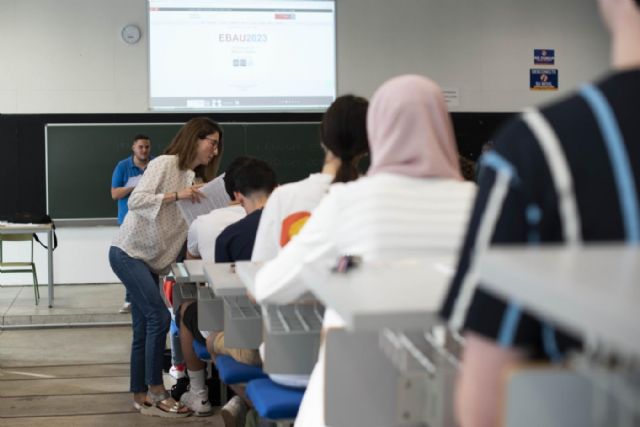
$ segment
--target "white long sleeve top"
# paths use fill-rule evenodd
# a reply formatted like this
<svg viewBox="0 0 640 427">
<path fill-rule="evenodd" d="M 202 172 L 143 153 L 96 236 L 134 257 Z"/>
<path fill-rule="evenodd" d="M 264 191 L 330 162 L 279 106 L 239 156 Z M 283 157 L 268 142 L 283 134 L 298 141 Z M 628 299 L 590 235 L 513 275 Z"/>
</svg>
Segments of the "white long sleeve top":
<svg viewBox="0 0 640 427">
<path fill-rule="evenodd" d="M 128 203 L 129 212 L 114 239 L 112 245 L 118 247 L 133 258 L 142 260 L 156 273 L 165 274 L 178 255 L 186 239 L 188 226 L 175 202 L 163 203 L 164 193 L 177 192 L 192 185 L 196 174 L 191 170 L 178 170 L 178 157 L 174 155 L 161 155 L 151 161 L 137 186 L 131 194 Z"/>
<path fill-rule="evenodd" d="M 307 264 L 323 261 L 332 265 L 341 255 L 359 255 L 366 261 L 403 258 L 423 255 L 432 252 L 457 251 L 462 242 L 476 190 L 473 183 L 441 179 L 422 179 L 390 174 L 379 174 L 372 177 L 365 177 L 350 183 L 332 185 L 329 194 L 322 200 L 298 235 L 293 238 L 272 261 L 266 263 L 256 276 L 256 298 L 259 303 L 269 303 L 284 304 L 292 302 L 309 290 L 300 278 L 300 274 Z"/>
</svg>

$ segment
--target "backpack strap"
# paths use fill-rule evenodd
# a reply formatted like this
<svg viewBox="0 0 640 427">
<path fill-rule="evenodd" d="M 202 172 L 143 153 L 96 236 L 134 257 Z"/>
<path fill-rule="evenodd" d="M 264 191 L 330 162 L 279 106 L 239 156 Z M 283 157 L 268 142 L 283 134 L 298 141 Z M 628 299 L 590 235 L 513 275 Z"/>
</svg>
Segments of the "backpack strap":
<svg viewBox="0 0 640 427">
<path fill-rule="evenodd" d="M 53 222 L 54 221 L 50 221 L 52 227 L 53 239 L 53 249 L 51 250 L 55 250 L 58 246 L 58 241 L 55 229 L 56 228 Z M 48 246 L 43 244 L 40 240 L 38 236 L 34 232 L 33 237 L 38 244 L 40 244 L 43 248 L 48 250 Z M 51 244 L 51 241 L 47 243 Z"/>
</svg>

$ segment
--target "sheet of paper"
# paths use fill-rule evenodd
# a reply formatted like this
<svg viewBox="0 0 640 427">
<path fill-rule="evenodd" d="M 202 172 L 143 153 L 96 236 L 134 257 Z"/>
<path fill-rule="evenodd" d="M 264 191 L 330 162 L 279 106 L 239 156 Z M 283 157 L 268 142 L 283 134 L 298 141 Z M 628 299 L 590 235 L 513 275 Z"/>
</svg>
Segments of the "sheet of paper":
<svg viewBox="0 0 640 427">
<path fill-rule="evenodd" d="M 194 203 L 190 200 L 179 200 L 177 203 L 180 210 L 183 216 L 189 225 L 200 215 L 206 214 L 215 209 L 228 206 L 231 200 L 225 189 L 224 185 L 223 174 L 208 183 L 199 189 L 206 196 L 201 199 L 200 203 Z"/>
<path fill-rule="evenodd" d="M 142 175 L 136 175 L 138 176 L 133 176 L 129 178 L 127 182 L 125 183 L 124 187 L 128 188 L 135 187 L 136 187 L 142 177 Z"/>
</svg>

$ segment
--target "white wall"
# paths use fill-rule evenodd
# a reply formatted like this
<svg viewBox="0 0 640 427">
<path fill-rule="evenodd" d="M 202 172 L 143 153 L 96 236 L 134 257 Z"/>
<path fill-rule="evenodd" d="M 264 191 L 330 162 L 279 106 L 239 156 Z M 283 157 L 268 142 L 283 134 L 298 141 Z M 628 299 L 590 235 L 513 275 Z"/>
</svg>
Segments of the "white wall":
<svg viewBox="0 0 640 427">
<path fill-rule="evenodd" d="M 388 77 L 402 73 L 412 72 L 428 74 L 443 86 L 461 89 L 461 104 L 453 111 L 514 111 L 526 105 L 547 101 L 602 73 L 607 67 L 607 38 L 598 18 L 595 0 L 539 0 L 535 2 L 523 0 L 338 0 L 338 81 L 340 93 L 351 92 L 368 96 Z M 0 0 L 0 113 L 121 113 L 146 111 L 148 91 L 147 72 L 146 0 Z M 117 281 L 108 265 L 107 252 L 115 228 L 59 228 L 60 246 L 55 255 L 55 283 L 96 283 Z M 533 63 L 533 48 L 555 48 L 562 90 L 558 93 L 533 93 L 528 90 L 528 71 Z M 141 42 L 131 47 L 120 40 L 120 29 L 128 23 L 136 23 L 144 31 Z M 37 253 L 38 275 L 43 282 L 47 279 L 45 251 L 40 249 Z M 24 283 L 25 278 L 1 278 L 0 283 Z"/>
<path fill-rule="evenodd" d="M 66 227 L 55 230 L 60 244 L 54 252 L 54 283 L 59 284 L 110 283 L 118 283 L 119 281 L 109 266 L 108 253 L 112 239 L 118 229 L 114 227 L 88 227 L 76 228 Z M 30 251 L 28 243 L 22 242 L 4 242 L 4 249 L 5 261 L 23 261 L 29 259 Z M 34 258 L 39 283 L 44 284 L 48 281 L 47 258 L 47 251 L 42 247 L 34 242 Z M 31 284 L 31 274 L 2 274 L 0 278 L 0 285 Z M 45 245 L 46 243 L 46 233 L 38 236 Z"/>
<path fill-rule="evenodd" d="M 120 40 L 120 30 L 125 24 L 134 23 L 146 28 L 145 0 L 0 0 L 0 113 L 40 113 L 141 112 L 146 111 L 147 99 L 147 64 L 146 41 L 130 47 Z"/>
<path fill-rule="evenodd" d="M 604 72 L 608 63 L 608 39 L 599 19 L 596 0 L 540 0 L 536 1 L 516 0 L 338 0 L 338 79 L 340 92 L 352 91 L 369 96 L 385 79 L 397 74 L 411 72 L 427 74 L 443 86 L 461 89 L 461 107 L 453 107 L 451 111 L 516 111 L 527 105 L 545 102 Z M 529 91 L 529 69 L 533 67 L 533 48 L 556 48 L 556 63 L 559 70 L 561 91 L 556 94 Z"/>
<path fill-rule="evenodd" d="M 401 73 L 414 72 L 428 74 L 442 85 L 461 89 L 461 105 L 453 111 L 513 111 L 529 104 L 547 101 L 558 94 L 529 92 L 528 71 L 533 63 L 533 48 L 555 48 L 560 76 L 561 93 L 602 73 L 607 67 L 607 38 L 598 18 L 595 0 L 546 0 L 530 1 L 518 0 L 338 0 L 338 84 L 340 93 L 352 92 L 368 96 L 388 77 Z M 0 113 L 121 113 L 146 111 L 148 91 L 147 71 L 146 0 L 0 0 Z M 130 22 L 142 27 L 143 37 L 138 45 L 130 46 L 120 40 L 120 29 Z"/>
</svg>

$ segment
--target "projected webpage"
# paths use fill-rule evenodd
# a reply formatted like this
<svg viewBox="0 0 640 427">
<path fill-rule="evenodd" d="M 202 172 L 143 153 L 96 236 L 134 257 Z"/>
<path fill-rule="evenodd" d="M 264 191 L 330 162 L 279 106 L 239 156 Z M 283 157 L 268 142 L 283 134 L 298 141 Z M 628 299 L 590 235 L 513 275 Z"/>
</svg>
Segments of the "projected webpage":
<svg viewBox="0 0 640 427">
<path fill-rule="evenodd" d="M 173 0 L 149 0 L 149 56 L 150 108 L 157 110 L 195 109 L 200 110 L 261 111 L 323 110 L 334 100 L 336 88 L 335 31 L 335 2 L 323 0 L 203 0 L 195 1 Z"/>
</svg>

